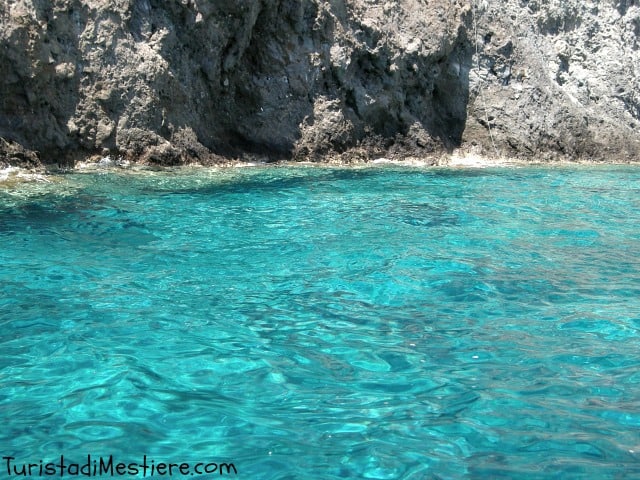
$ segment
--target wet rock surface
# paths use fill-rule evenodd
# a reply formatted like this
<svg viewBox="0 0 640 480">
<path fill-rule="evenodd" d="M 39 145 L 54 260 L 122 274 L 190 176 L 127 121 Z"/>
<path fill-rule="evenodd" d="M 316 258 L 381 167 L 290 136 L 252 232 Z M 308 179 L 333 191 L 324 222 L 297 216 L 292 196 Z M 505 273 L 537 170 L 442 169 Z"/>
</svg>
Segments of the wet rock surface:
<svg viewBox="0 0 640 480">
<path fill-rule="evenodd" d="M 229 158 L 323 160 L 331 158 L 368 160 L 411 156 L 433 158 L 456 149 L 482 154 L 537 159 L 635 160 L 640 152 L 640 7 L 636 1 L 478 1 L 278 0 L 175 0 L 9 0 L 0 4 L 0 160 L 6 164 L 29 166 L 39 162 L 68 165 L 92 155 L 166 165 L 189 163 L 215 164 Z"/>
</svg>

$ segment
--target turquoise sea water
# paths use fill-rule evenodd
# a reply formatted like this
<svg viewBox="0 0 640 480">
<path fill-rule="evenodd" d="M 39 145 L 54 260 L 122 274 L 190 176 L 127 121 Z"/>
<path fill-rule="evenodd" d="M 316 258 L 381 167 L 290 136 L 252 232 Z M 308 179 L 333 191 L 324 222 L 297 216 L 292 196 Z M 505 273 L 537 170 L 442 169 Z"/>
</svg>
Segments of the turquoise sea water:
<svg viewBox="0 0 640 480">
<path fill-rule="evenodd" d="M 640 168 L 611 167 L 438 170 L 389 167 L 357 169 L 287 168 L 67 175 L 43 185 L 0 189 L 0 452 L 21 464 L 112 455 L 117 462 L 141 462 L 144 455 L 156 462 L 232 462 L 238 471 L 223 478 L 261 479 L 610 479 L 640 478 Z M 155 478 L 220 478 L 217 474 Z M 8 478 L 5 459 L 0 464 L 0 479 Z"/>
</svg>

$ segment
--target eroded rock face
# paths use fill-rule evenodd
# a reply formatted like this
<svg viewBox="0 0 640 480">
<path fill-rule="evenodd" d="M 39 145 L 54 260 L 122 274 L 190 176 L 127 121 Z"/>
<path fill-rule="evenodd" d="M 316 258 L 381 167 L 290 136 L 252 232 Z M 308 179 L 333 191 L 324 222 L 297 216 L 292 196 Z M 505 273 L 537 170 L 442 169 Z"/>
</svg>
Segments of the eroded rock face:
<svg viewBox="0 0 640 480">
<path fill-rule="evenodd" d="M 474 145 L 487 152 L 497 151 L 501 155 L 538 159 L 554 158 L 629 161 L 640 161 L 640 2 L 633 0 L 581 1 L 522 0 L 518 2 L 489 2 L 479 2 L 476 11 L 477 28 L 475 38 L 478 48 L 470 78 L 470 96 L 468 120 L 462 142 L 468 149 Z"/>
<path fill-rule="evenodd" d="M 92 153 L 159 163 L 210 162 L 247 153 L 268 158 L 324 159 L 335 156 L 431 155 L 461 147 L 524 157 L 630 157 L 638 153 L 640 8 L 635 1 L 606 2 L 480 1 L 278 0 L 5 0 L 0 6 L 0 136 L 10 144 L 37 151 L 41 161 L 64 163 Z"/>
</svg>

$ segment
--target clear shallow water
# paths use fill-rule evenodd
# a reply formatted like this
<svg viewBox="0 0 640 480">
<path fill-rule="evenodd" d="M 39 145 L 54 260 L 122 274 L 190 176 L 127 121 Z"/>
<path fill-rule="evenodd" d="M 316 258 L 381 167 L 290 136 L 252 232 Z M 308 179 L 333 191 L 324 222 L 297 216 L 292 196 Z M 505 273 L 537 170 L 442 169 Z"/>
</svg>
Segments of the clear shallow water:
<svg viewBox="0 0 640 480">
<path fill-rule="evenodd" d="M 240 479 L 640 478 L 640 168 L 610 168 L 461 170 L 280 168 L 167 173 L 66 175 L 53 184 L 0 192 L 0 452 L 26 462 L 93 454 L 138 462 L 144 454 L 158 461 L 233 461 Z"/>
</svg>

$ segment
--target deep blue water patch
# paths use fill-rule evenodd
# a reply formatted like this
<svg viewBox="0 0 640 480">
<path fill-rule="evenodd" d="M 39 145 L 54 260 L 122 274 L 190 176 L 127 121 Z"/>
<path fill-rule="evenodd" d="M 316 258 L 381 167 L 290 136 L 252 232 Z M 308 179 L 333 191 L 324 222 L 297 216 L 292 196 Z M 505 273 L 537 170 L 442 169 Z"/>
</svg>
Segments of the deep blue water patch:
<svg viewBox="0 0 640 480">
<path fill-rule="evenodd" d="M 0 452 L 23 462 L 111 455 L 130 463 L 146 455 L 158 461 L 233 462 L 243 479 L 614 478 L 640 478 L 640 169 L 622 167 L 467 170 L 286 168 L 227 170 L 187 170 L 170 173 L 67 175 L 48 185 L 0 192 Z"/>
</svg>

